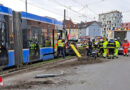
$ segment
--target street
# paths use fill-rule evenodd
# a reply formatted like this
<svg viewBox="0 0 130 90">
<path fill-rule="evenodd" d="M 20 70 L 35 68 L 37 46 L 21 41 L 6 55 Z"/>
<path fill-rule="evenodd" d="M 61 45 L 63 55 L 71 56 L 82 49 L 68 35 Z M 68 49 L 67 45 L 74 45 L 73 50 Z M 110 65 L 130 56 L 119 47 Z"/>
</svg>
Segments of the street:
<svg viewBox="0 0 130 90">
<path fill-rule="evenodd" d="M 130 81 L 129 77 L 130 75 L 130 57 L 125 57 L 121 56 L 117 59 L 111 60 L 107 59 L 106 61 L 108 62 L 96 63 L 98 64 L 77 65 L 71 66 L 72 67 L 66 65 L 54 66 L 56 67 L 52 68 L 46 70 L 40 69 L 36 71 L 28 72 L 19 75 L 15 75 L 11 77 L 8 77 L 4 79 L 4 84 L 5 84 L 9 85 L 10 83 L 13 84 L 18 82 L 22 83 L 21 84 L 21 87 L 20 85 L 15 87 L 12 86 L 13 89 L 17 89 L 17 88 L 21 89 L 46 90 L 87 90 L 85 89 L 90 90 L 130 90 L 130 85 L 129 87 Z M 58 76 L 57 77 L 45 78 L 36 79 L 34 78 L 36 74 L 53 73 L 61 73 L 59 72 L 64 72 L 64 75 Z M 30 82 L 24 84 L 29 84 L 27 85 L 22 84 L 23 82 Z M 43 81 L 46 81 L 46 83 L 43 83 Z M 16 80 L 17 82 L 14 81 Z M 8 89 L 10 89 L 9 87 Z"/>
</svg>

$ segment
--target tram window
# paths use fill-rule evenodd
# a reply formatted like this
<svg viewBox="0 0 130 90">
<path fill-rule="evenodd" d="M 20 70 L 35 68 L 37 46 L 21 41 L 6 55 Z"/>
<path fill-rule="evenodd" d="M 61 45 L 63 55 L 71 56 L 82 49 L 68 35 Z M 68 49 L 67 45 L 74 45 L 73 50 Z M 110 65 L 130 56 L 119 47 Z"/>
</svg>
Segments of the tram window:
<svg viewBox="0 0 130 90">
<path fill-rule="evenodd" d="M 0 14 L 0 38 L 1 44 L 5 46 L 8 50 L 12 50 L 14 47 L 14 38 L 13 27 L 12 20 L 12 16 L 4 15 Z"/>
<path fill-rule="evenodd" d="M 45 44 L 44 47 L 51 47 L 51 39 L 50 34 L 51 36 L 51 31 L 46 29 L 45 29 L 43 31 L 44 36 L 44 40 Z"/>
<path fill-rule="evenodd" d="M 24 37 L 25 36 L 27 36 L 27 38 L 23 38 L 25 39 L 23 40 L 28 42 L 26 43 L 27 42 L 23 43 L 26 44 L 24 43 L 28 44 L 28 46 L 29 48 L 31 44 L 32 45 L 35 44 L 33 45 L 38 44 L 40 48 L 45 46 L 45 37 L 43 31 L 42 33 L 42 28 L 40 27 L 31 27 L 31 28 L 26 31 L 25 29 Z"/>
<path fill-rule="evenodd" d="M 47 25 L 43 23 L 40 25 L 35 22 L 37 21 L 25 20 L 26 19 L 22 20 L 22 24 L 23 38 L 23 48 L 30 48 L 30 45 L 32 45 L 32 43 L 38 42 L 40 48 L 45 47 L 52 47 L 53 45 L 52 46 L 53 40 L 53 38 L 52 29 L 50 29 L 51 25 L 47 26 L 45 26 Z"/>
<path fill-rule="evenodd" d="M 5 38 L 6 40 L 5 35 L 5 27 L 3 22 L 0 22 L 0 44 L 4 46 L 5 46 L 6 42 L 6 41 Z"/>
</svg>

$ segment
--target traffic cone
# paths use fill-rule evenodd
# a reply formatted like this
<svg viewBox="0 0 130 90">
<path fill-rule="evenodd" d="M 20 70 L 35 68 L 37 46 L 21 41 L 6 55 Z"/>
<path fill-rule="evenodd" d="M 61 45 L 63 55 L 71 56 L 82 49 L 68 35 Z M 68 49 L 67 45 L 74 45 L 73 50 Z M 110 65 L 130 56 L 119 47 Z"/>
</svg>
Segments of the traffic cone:
<svg viewBox="0 0 130 90">
<path fill-rule="evenodd" d="M 1 76 L 0 79 L 0 86 L 3 86 L 3 80 Z"/>
</svg>

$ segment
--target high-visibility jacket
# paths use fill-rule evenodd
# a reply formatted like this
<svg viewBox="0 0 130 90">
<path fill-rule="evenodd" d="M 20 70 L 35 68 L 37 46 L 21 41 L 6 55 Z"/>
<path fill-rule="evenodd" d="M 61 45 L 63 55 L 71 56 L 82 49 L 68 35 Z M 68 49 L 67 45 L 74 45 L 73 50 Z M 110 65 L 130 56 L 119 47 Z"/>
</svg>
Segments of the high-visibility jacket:
<svg viewBox="0 0 130 90">
<path fill-rule="evenodd" d="M 116 48 L 120 48 L 120 43 L 117 41 L 115 41 Z"/>
<path fill-rule="evenodd" d="M 103 41 L 99 43 L 99 48 L 103 48 L 103 45 L 104 41 Z"/>
<path fill-rule="evenodd" d="M 63 44 L 62 40 L 58 40 L 58 46 L 60 47 L 64 47 L 64 42 Z"/>
<path fill-rule="evenodd" d="M 107 47 L 110 48 L 115 48 L 116 44 L 115 46 L 115 42 L 108 42 L 108 43 Z"/>
<path fill-rule="evenodd" d="M 129 42 L 125 43 L 124 44 L 123 42 L 122 47 L 128 49 L 129 47 Z"/>
<path fill-rule="evenodd" d="M 108 41 L 104 41 L 103 46 L 104 49 L 106 49 L 108 44 Z"/>
<path fill-rule="evenodd" d="M 37 46 L 33 43 L 30 44 L 30 48 L 31 50 L 35 49 L 35 46 Z"/>
</svg>

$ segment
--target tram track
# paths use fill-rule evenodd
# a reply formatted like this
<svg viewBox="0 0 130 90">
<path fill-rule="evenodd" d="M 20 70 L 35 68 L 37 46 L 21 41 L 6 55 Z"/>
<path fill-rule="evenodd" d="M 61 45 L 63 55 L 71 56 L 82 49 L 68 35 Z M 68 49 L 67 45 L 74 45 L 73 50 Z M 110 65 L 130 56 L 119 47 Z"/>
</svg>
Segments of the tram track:
<svg viewBox="0 0 130 90">
<path fill-rule="evenodd" d="M 20 74 L 21 73 L 30 71 L 35 70 L 40 68 L 44 68 L 53 67 L 57 65 L 57 63 L 62 63 L 67 61 L 70 60 L 74 59 L 74 60 L 78 58 L 75 56 L 70 56 L 72 57 L 68 57 L 65 59 L 61 59 L 63 58 L 51 60 L 42 62 L 29 65 L 24 65 L 19 68 L 15 68 L 3 71 L 2 72 L 0 75 L 0 76 L 4 78 L 5 77 L 11 76 L 16 74 Z"/>
</svg>

